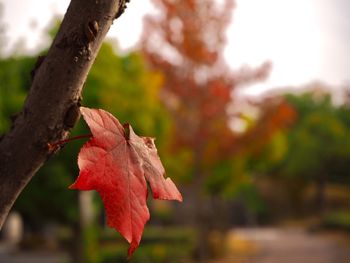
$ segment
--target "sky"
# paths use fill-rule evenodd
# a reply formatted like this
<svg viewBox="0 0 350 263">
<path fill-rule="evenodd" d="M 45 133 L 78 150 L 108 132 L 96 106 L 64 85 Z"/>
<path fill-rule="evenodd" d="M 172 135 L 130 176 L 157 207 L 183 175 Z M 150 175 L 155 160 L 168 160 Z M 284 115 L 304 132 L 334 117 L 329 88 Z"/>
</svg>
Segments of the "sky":
<svg viewBox="0 0 350 263">
<path fill-rule="evenodd" d="M 322 81 L 337 88 L 350 83 L 350 17 L 347 12 L 350 8 L 350 1 L 345 0 L 237 0 L 237 6 L 233 16 L 233 21 L 228 30 L 228 43 L 225 52 L 225 58 L 232 69 L 239 69 L 242 65 L 257 66 L 268 60 L 272 62 L 273 66 L 270 76 L 265 82 L 245 89 L 247 94 L 257 95 L 273 88 L 304 85 L 313 81 Z M 4 50 L 10 51 L 16 49 L 26 50 L 32 52 L 45 45 L 44 29 L 47 28 L 54 15 L 64 15 L 70 0 L 0 0 L 3 6 L 1 21 L 5 24 L 6 45 Z M 128 8 L 121 18 L 116 21 L 109 32 L 108 36 L 117 40 L 120 48 L 126 50 L 135 46 L 142 30 L 142 19 L 145 14 L 155 12 L 150 0 L 134 0 L 129 3 Z"/>
</svg>

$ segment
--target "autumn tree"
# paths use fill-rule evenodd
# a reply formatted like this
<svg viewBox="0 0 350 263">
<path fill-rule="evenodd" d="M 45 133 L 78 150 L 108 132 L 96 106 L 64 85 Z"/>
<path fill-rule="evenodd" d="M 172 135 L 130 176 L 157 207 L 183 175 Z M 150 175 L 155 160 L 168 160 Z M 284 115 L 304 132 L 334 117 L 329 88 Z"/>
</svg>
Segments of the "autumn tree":
<svg viewBox="0 0 350 263">
<path fill-rule="evenodd" d="M 313 185 L 315 189 L 312 212 L 322 214 L 327 209 L 327 196 L 326 194 L 327 184 L 331 183 L 348 184 L 348 166 L 350 155 L 349 132 L 348 116 L 349 110 L 348 105 L 337 105 L 332 102 L 332 98 L 328 91 L 331 88 L 315 83 L 304 87 L 310 90 L 301 94 L 286 94 L 284 100 L 295 109 L 296 117 L 294 124 L 287 129 L 280 133 L 275 135 L 269 143 L 265 145 L 261 156 L 255 160 L 256 167 L 260 173 L 272 175 L 275 181 L 280 181 L 285 182 L 286 194 L 288 192 L 290 203 L 297 214 L 303 211 L 303 202 L 301 202 L 307 186 Z"/>
<path fill-rule="evenodd" d="M 52 154 L 51 150 L 47 147 L 48 143 L 58 141 L 67 137 L 70 130 L 79 118 L 79 106 L 81 99 L 81 92 L 88 73 L 93 63 L 104 38 L 113 21 L 120 16 L 125 8 L 125 3 L 129 0 L 72 0 L 58 32 L 46 56 L 38 58 L 36 66 L 33 70 L 33 78 L 28 95 L 21 112 L 17 115 L 12 125 L 12 129 L 0 138 L 0 227 L 2 226 L 8 213 L 17 197 L 36 172 Z"/>
<path fill-rule="evenodd" d="M 228 110 L 229 105 L 235 102 L 234 89 L 238 86 L 262 79 L 267 75 L 269 64 L 263 64 L 259 69 L 249 69 L 245 68 L 237 71 L 230 70 L 226 64 L 223 55 L 223 49 L 226 43 L 226 29 L 230 22 L 232 11 L 234 7 L 234 0 L 217 1 L 207 0 L 153 0 L 154 4 L 160 11 L 158 15 L 146 17 L 142 42 L 142 48 L 145 56 L 152 68 L 164 74 L 164 87 L 161 92 L 162 100 L 170 112 L 175 123 L 173 138 L 173 149 L 178 152 L 184 149 L 190 149 L 191 153 L 192 179 L 191 195 L 195 196 L 194 204 L 195 210 L 195 220 L 198 227 L 198 236 L 197 253 L 199 258 L 203 260 L 208 256 L 208 248 L 206 242 L 208 235 L 208 225 L 209 219 L 203 195 L 203 187 L 210 176 L 213 167 L 224 160 L 230 163 L 238 137 L 228 126 L 233 117 Z M 233 172 L 229 168 L 228 173 Z"/>
</svg>

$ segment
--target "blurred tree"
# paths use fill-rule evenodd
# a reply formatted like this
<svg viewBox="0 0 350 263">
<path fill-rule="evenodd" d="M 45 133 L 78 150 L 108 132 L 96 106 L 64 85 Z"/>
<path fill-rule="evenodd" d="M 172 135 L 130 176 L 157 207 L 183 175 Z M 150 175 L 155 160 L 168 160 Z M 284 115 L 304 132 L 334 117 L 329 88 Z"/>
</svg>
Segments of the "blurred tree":
<svg viewBox="0 0 350 263">
<path fill-rule="evenodd" d="M 291 128 L 277 134 L 273 137 L 269 144 L 265 144 L 262 154 L 255 161 L 255 167 L 261 172 L 284 178 L 288 183 L 287 187 L 296 203 L 301 200 L 301 196 L 305 187 L 308 182 L 312 182 L 316 185 L 315 202 L 317 210 L 321 212 L 324 210 L 326 202 L 325 190 L 327 181 L 340 182 L 349 182 L 349 176 L 347 165 L 350 160 L 350 128 L 348 119 L 349 107 L 345 106 L 337 106 L 332 103 L 330 95 L 325 92 L 318 90 L 315 92 L 307 92 L 300 95 L 286 95 L 286 101 L 295 108 L 298 117 L 294 124 Z M 294 207 L 298 208 L 299 203 Z"/>
<path fill-rule="evenodd" d="M 325 194 L 326 182 L 333 179 L 334 176 L 341 177 L 348 175 L 346 165 L 350 160 L 350 142 L 349 138 L 350 134 L 349 128 L 341 118 L 339 108 L 333 105 L 329 94 L 306 93 L 299 97 L 290 95 L 287 98 L 297 110 L 299 115 L 299 119 L 296 125 L 289 135 L 289 150 L 286 157 L 288 161 L 285 164 L 286 174 L 290 176 L 301 176 L 308 179 L 311 179 L 316 182 L 317 189 L 315 199 L 316 205 L 319 211 L 323 211 L 325 207 Z"/>
<path fill-rule="evenodd" d="M 237 139 L 236 134 L 230 129 L 229 124 L 232 117 L 229 113 L 228 108 L 235 100 L 233 91 L 235 87 L 265 78 L 268 72 L 269 64 L 263 64 L 259 69 L 252 69 L 244 68 L 237 72 L 233 72 L 227 67 L 222 54 L 226 42 L 225 32 L 230 21 L 234 0 L 225 0 L 221 5 L 218 1 L 206 0 L 181 0 L 154 0 L 155 6 L 161 10 L 159 15 L 146 18 L 142 43 L 143 52 L 152 68 L 164 74 L 164 87 L 161 91 L 162 100 L 170 112 L 175 124 L 172 141 L 174 153 L 179 156 L 184 158 L 192 168 L 190 177 L 192 178 L 191 196 L 194 196 L 194 210 L 198 232 L 197 255 L 201 261 L 208 257 L 209 250 L 207 242 L 208 236 L 209 221 L 213 221 L 216 211 L 210 211 L 213 207 L 208 208 L 209 200 L 203 197 L 204 186 L 214 171 L 227 174 L 221 178 L 232 176 L 235 170 L 235 165 L 232 165 L 232 157 Z M 225 166 L 229 169 L 215 169 L 219 166 Z M 180 173 L 189 173 L 181 169 Z M 217 197 L 220 193 L 214 193 Z M 173 166 L 179 165 L 174 162 Z M 220 219 L 216 216 L 216 221 Z"/>
</svg>

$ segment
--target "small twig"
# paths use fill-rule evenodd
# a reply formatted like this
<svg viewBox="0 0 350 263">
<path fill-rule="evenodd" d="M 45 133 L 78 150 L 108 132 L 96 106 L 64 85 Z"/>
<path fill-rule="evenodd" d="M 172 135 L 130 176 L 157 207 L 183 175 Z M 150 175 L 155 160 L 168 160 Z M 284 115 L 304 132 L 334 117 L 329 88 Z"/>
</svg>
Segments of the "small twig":
<svg viewBox="0 0 350 263">
<path fill-rule="evenodd" d="M 87 138 L 91 138 L 92 136 L 92 134 L 89 134 L 85 135 L 81 135 L 73 137 L 63 140 L 53 143 L 49 143 L 47 144 L 50 151 L 53 151 L 57 149 L 57 148 L 70 142 L 73 141 L 80 139 Z"/>
</svg>

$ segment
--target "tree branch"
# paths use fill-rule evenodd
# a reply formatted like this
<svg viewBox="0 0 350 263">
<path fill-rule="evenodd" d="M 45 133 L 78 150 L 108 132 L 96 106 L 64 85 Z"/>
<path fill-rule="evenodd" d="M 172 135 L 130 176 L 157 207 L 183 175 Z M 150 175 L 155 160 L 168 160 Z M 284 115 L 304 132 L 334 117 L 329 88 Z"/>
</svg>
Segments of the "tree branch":
<svg viewBox="0 0 350 263">
<path fill-rule="evenodd" d="M 70 130 L 79 118 L 79 105 L 82 89 L 90 69 L 106 34 L 116 16 L 120 14 L 120 10 L 125 8 L 125 0 L 72 0 L 56 37 L 45 58 L 39 58 L 36 67 L 32 72 L 33 80 L 30 91 L 21 112 L 16 119 L 10 132 L 3 137 L 0 142 L 0 230 L 11 207 L 20 193 L 36 172 L 44 163 L 52 153 L 47 145 L 53 142 L 61 140 L 67 137 Z"/>
</svg>

